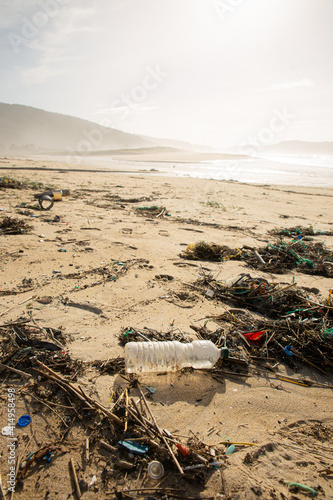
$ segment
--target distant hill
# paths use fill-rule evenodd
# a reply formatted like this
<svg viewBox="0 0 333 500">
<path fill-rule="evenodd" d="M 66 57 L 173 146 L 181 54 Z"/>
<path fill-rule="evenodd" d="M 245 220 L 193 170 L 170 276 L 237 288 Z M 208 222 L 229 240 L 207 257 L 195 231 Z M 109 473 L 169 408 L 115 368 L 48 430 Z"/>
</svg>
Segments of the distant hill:
<svg viewBox="0 0 333 500">
<path fill-rule="evenodd" d="M 200 147 L 183 142 L 165 139 L 152 138 L 147 136 L 126 133 L 119 130 L 105 127 L 89 121 L 61 114 L 46 111 L 32 107 L 14 104 L 0 103 L 0 154 L 4 155 L 17 154 L 37 154 L 41 153 L 56 154 L 86 154 L 105 151 L 109 153 L 113 150 L 127 150 L 158 147 L 183 149 L 195 151 L 201 151 Z"/>
<path fill-rule="evenodd" d="M 270 153 L 281 154 L 313 155 L 311 154 L 319 155 L 333 155 L 333 142 L 318 142 L 296 141 L 285 141 L 274 145 L 266 147 L 265 151 Z"/>
<path fill-rule="evenodd" d="M 285 141 L 271 145 L 264 145 L 264 144 L 257 146 L 247 145 L 224 148 L 223 151 L 230 153 L 247 154 L 253 156 L 265 154 L 284 155 L 333 155 L 333 142 L 328 141 L 324 142 L 302 141 L 294 140 L 296 141 Z"/>
</svg>

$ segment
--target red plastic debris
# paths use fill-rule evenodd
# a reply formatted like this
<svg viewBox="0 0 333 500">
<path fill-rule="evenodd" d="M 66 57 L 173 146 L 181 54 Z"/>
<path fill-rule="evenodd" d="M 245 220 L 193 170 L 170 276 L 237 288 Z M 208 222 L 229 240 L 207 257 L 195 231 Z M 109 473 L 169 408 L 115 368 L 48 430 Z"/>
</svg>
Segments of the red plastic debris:
<svg viewBox="0 0 333 500">
<path fill-rule="evenodd" d="M 266 331 L 255 331 L 257 332 L 253 332 L 243 333 L 244 337 L 253 342 L 256 342 L 260 340 L 266 333 Z"/>
</svg>

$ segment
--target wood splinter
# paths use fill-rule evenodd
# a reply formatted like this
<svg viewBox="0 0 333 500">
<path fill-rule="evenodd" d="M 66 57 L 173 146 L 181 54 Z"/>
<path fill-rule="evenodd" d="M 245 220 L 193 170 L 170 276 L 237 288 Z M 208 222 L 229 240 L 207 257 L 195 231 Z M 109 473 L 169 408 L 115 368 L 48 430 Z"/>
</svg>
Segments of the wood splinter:
<svg viewBox="0 0 333 500">
<path fill-rule="evenodd" d="M 73 477 L 75 485 L 77 497 L 80 499 L 81 497 L 81 492 L 77 476 L 73 460 L 74 459 L 70 458 L 70 464 Z"/>
<path fill-rule="evenodd" d="M 86 462 L 89 462 L 90 455 L 89 446 L 89 437 L 86 438 L 85 447 L 85 454 Z"/>
</svg>

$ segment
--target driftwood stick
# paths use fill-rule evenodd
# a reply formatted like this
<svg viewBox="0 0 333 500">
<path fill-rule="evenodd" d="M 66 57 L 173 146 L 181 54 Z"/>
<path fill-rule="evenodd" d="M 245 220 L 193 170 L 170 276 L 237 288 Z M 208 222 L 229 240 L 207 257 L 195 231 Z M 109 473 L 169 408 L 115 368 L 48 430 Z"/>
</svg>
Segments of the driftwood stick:
<svg viewBox="0 0 333 500">
<path fill-rule="evenodd" d="M 26 299 L 18 303 L 18 304 L 6 309 L 6 310 L 1 313 L 0 312 L 0 317 L 4 315 L 8 312 L 14 309 L 19 305 L 21 305 L 35 298 L 36 296 L 37 295 L 33 295 Z"/>
<path fill-rule="evenodd" d="M 118 451 L 119 450 L 115 447 L 114 447 L 102 440 L 100 441 L 100 445 L 112 453 L 114 453 Z"/>
<path fill-rule="evenodd" d="M 29 394 L 29 396 L 36 400 L 44 405 L 50 410 L 59 418 L 60 418 L 63 423 L 65 427 L 69 427 L 68 426 L 64 419 L 51 407 L 44 401 L 41 399 L 37 397 L 32 394 Z"/>
<path fill-rule="evenodd" d="M 184 472 L 178 461 L 171 448 L 164 434 L 158 425 L 156 420 L 152 412 L 151 411 L 146 399 L 139 384 L 138 382 L 137 385 L 148 412 L 149 413 L 160 436 L 167 448 L 174 462 L 182 476 Z"/>
<path fill-rule="evenodd" d="M 144 427 L 144 431 L 151 437 L 155 437 L 155 436 L 157 432 L 155 428 L 152 423 L 148 422 L 148 423 L 153 429 L 154 433 L 149 429 L 147 425 L 140 420 L 133 410 L 129 407 L 129 412 L 132 416 L 138 423 L 139 425 Z"/>
<path fill-rule="evenodd" d="M 128 394 L 128 389 L 125 389 L 125 419 L 124 430 L 126 433 L 128 426 L 128 405 L 129 401 Z"/>
<path fill-rule="evenodd" d="M 89 409 L 93 409 L 93 405 L 92 407 L 88 402 L 71 384 L 60 377 L 56 374 L 55 373 L 56 376 L 52 375 L 49 373 L 45 373 L 44 371 L 36 369 L 37 368 L 32 368 L 32 370 L 40 375 L 50 379 L 58 383 L 62 388 L 76 396 L 79 400 L 87 405 Z M 38 359 L 35 362 L 39 363 Z M 51 372 L 53 371 L 49 369 Z"/>
<path fill-rule="evenodd" d="M 32 465 L 33 464 L 39 459 L 44 456 L 48 453 L 56 451 L 60 449 L 61 449 L 61 447 L 56 445 L 47 445 L 40 449 L 36 452 L 32 454 L 27 462 L 22 471 L 22 477 L 24 477 L 27 472 Z"/>
<path fill-rule="evenodd" d="M 135 492 L 139 492 L 141 491 L 146 492 L 150 491 L 163 493 L 166 492 L 186 492 L 186 490 L 185 489 L 173 488 L 164 488 L 152 487 L 150 488 L 144 487 L 141 488 L 131 489 L 126 490 L 118 491 L 118 493 Z"/>
<path fill-rule="evenodd" d="M 138 416 L 141 420 L 143 424 L 144 425 L 145 425 L 144 422 L 144 418 L 141 412 L 134 399 L 135 398 L 131 398 L 131 401 L 138 415 Z"/>
<path fill-rule="evenodd" d="M 265 261 L 264 260 L 259 253 L 259 251 L 258 253 L 255 249 L 254 252 L 254 254 L 257 259 L 259 262 L 260 263 L 264 265 L 265 265 Z"/>
<path fill-rule="evenodd" d="M 131 401 L 136 411 L 137 415 L 133 412 L 131 408 L 129 406 L 129 409 L 131 413 L 141 425 L 143 425 L 151 436 L 153 431 L 154 435 L 159 434 L 159 433 L 155 424 L 146 418 L 142 413 L 142 412 L 133 398 L 131 398 Z M 142 403 L 142 398 L 139 399 L 140 403 Z"/>
<path fill-rule="evenodd" d="M 87 437 L 85 443 L 85 456 L 86 462 L 89 462 L 90 455 L 89 446 L 90 445 L 89 441 L 89 437 Z"/>
<path fill-rule="evenodd" d="M 110 407 L 110 410 L 114 410 L 112 409 L 115 408 L 116 405 L 121 401 L 125 394 L 126 389 L 125 388 L 123 392 L 122 390 L 122 392 L 115 403 L 113 405 L 111 409 Z"/>
<path fill-rule="evenodd" d="M 62 377 L 61 375 L 54 371 L 50 368 L 38 360 L 36 359 L 35 361 L 39 366 L 43 368 L 54 377 L 61 381 L 66 383 L 66 384 L 70 385 L 70 382 L 69 382 Z"/>
<path fill-rule="evenodd" d="M 97 408 L 102 411 L 102 413 L 112 420 L 116 422 L 119 426 L 124 426 L 124 424 L 122 420 L 108 410 L 102 405 L 88 396 L 84 393 L 82 388 L 80 386 L 79 388 L 80 390 L 83 395 L 85 400 L 89 403 Z"/>
<path fill-rule="evenodd" d="M 29 314 L 31 320 L 36 327 L 48 337 L 50 337 L 53 342 L 59 347 L 62 349 L 65 349 L 65 346 L 62 344 L 56 339 L 55 338 L 51 330 L 50 329 L 51 333 L 48 333 L 46 329 L 40 326 L 32 316 L 32 313 Z"/>
<path fill-rule="evenodd" d="M 51 378 L 51 376 L 55 377 L 57 381 L 62 385 L 60 386 L 67 388 L 83 402 L 91 409 L 94 407 L 96 407 L 102 411 L 106 416 L 113 420 L 119 425 L 123 426 L 123 422 L 116 416 L 99 403 L 86 395 L 80 386 L 79 389 L 82 394 L 82 396 L 73 385 L 58 374 L 42 363 L 36 359 L 37 364 L 41 366 L 47 370 L 52 375 L 48 375 L 41 372 L 40 373 Z M 33 370 L 36 371 L 36 369 Z"/>
<path fill-rule="evenodd" d="M 74 459 L 70 458 L 70 464 L 72 473 L 74 480 L 77 496 L 80 500 L 81 496 L 81 492 L 77 476 L 73 460 Z"/>
<path fill-rule="evenodd" d="M 26 378 L 30 378 L 32 377 L 31 375 L 27 373 L 17 369 L 9 366 L 5 364 L 0 363 L 0 367 L 8 370 L 18 374 L 19 375 Z"/>
</svg>

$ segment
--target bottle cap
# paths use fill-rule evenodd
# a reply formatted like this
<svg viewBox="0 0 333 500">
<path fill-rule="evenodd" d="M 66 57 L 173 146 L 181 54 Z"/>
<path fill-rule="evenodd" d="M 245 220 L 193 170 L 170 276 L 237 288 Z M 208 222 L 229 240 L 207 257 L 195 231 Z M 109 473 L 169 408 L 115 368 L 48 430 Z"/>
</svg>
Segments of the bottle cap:
<svg viewBox="0 0 333 500">
<path fill-rule="evenodd" d="M 148 473 L 151 478 L 154 479 L 158 480 L 159 479 L 163 476 L 164 472 L 164 468 L 161 462 L 157 461 L 153 461 L 148 464 Z"/>
<path fill-rule="evenodd" d="M 30 415 L 22 415 L 18 420 L 17 425 L 21 427 L 24 427 L 30 424 L 32 420 Z"/>
<path fill-rule="evenodd" d="M 226 347 L 221 347 L 220 350 L 221 351 L 220 355 L 221 359 L 227 359 L 229 356 L 229 349 Z"/>
</svg>

